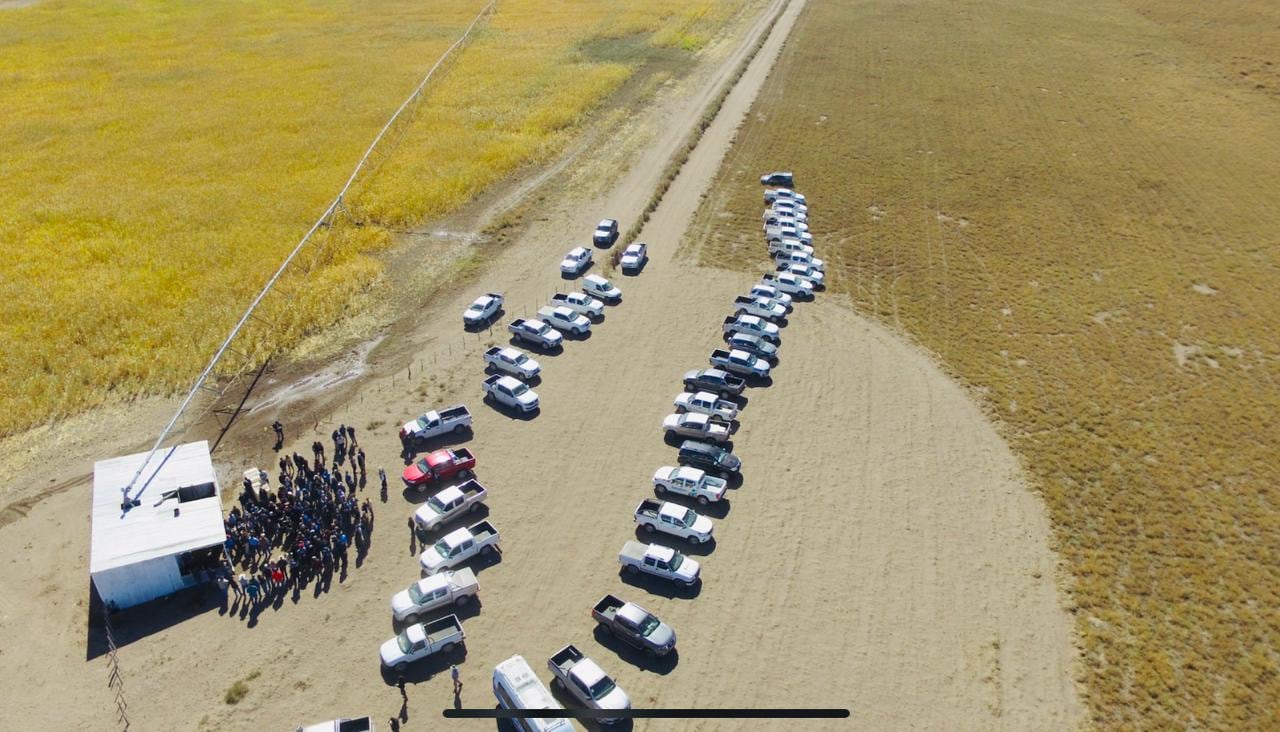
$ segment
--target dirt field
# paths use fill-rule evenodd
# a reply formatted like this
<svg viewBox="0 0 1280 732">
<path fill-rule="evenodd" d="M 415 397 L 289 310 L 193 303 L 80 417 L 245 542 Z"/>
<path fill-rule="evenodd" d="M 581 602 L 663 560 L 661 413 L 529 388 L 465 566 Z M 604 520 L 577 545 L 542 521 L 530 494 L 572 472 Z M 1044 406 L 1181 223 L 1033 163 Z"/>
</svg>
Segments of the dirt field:
<svg viewBox="0 0 1280 732">
<path fill-rule="evenodd" d="M 1083 639 L 1090 717 L 1101 728 L 1274 728 L 1280 695 L 1280 643 L 1277 480 L 1280 302 L 1276 194 L 1280 189 L 1280 107 L 1273 88 L 1238 74 L 1238 68 L 1275 69 L 1280 45 L 1263 43 L 1280 25 L 1280 6 L 1269 2 L 1195 8 L 1186 3 L 1094 0 L 1078 3 L 856 3 L 811 5 L 754 110 L 690 241 L 704 244 L 704 261 L 751 270 L 764 262 L 747 225 L 759 222 L 759 170 L 791 166 L 808 196 L 840 203 L 813 225 L 835 289 L 850 295 L 858 309 L 912 335 L 981 396 L 1048 500 L 1058 545 L 1071 569 L 1076 628 Z"/>
<path fill-rule="evenodd" d="M 694 266 L 676 246 L 802 5 L 794 1 L 643 233 L 653 257 L 640 277 L 617 277 L 625 298 L 589 338 L 543 358 L 542 412 L 532 420 L 511 419 L 479 402 L 479 352 L 488 339 L 461 336 L 456 315 L 477 291 L 494 287 L 507 291 L 509 316 L 521 314 L 563 284 L 555 267 L 572 231 L 586 233 L 600 216 L 635 217 L 667 162 L 750 40 L 750 33 L 709 51 L 707 69 L 657 95 L 650 111 L 586 152 L 512 246 L 496 253 L 476 285 L 431 305 L 414 321 L 300 386 L 293 378 L 268 385 L 217 457 L 227 487 L 244 467 L 274 463 L 262 427 L 281 414 L 299 451 L 341 422 L 356 425 L 372 465 L 398 471 L 396 424 L 429 406 L 464 401 L 475 411 L 479 477 L 492 491 L 490 519 L 505 536 L 502 561 L 479 568 L 482 607 L 464 620 L 469 637 L 463 671 L 465 706 L 492 706 L 488 678 L 494 663 L 520 652 L 539 669 L 558 646 L 573 641 L 613 672 L 638 706 L 848 706 L 854 720 L 811 728 L 1052 729 L 1073 727 L 1081 718 L 1070 670 L 1075 662 L 1071 622 L 1057 595 L 1047 516 L 1021 477 L 1018 463 L 968 394 L 945 376 L 923 352 L 855 314 L 840 295 L 799 306 L 785 330 L 781 363 L 772 386 L 750 390 L 734 449 L 744 459 L 745 479 L 716 518 L 718 542 L 700 555 L 706 579 L 695 597 L 625 583 L 617 574 L 616 551 L 635 532 L 629 513 L 650 491 L 651 471 L 675 458 L 658 431 L 685 369 L 703 365 L 731 301 L 755 276 Z M 184 597 L 116 622 L 131 718 L 138 729 L 274 729 L 344 714 L 394 715 L 399 695 L 377 670 L 376 646 L 393 633 L 386 600 L 418 575 L 404 522 L 413 502 L 395 492 L 379 511 L 368 562 L 328 593 L 264 612 L 252 625 Z M 112 709 L 101 658 L 85 662 L 86 484 L 28 492 L 43 497 L 5 515 L 6 586 L 34 588 L 34 593 L 0 593 L 0 650 L 8 692 L 0 708 L 15 725 L 110 729 Z M 681 644 L 676 662 L 653 666 L 594 637 L 586 611 L 606 591 L 637 599 L 675 626 Z M 436 665 L 411 675 L 408 729 L 492 726 L 440 723 L 437 712 L 453 702 L 448 677 Z M 458 238 L 413 243 L 443 262 L 457 255 Z M 741 723 L 688 723 L 647 728 L 738 729 Z M 224 692 L 239 680 L 250 690 L 237 705 L 223 703 Z M 813 198 L 814 214 L 840 204 Z"/>
</svg>

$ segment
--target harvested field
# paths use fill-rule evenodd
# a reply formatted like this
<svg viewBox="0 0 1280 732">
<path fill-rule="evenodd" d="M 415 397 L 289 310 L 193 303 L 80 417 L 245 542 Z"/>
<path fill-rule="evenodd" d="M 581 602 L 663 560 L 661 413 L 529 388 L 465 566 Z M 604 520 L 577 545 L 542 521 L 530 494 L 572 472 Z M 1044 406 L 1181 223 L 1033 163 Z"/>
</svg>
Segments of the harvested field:
<svg viewBox="0 0 1280 732">
<path fill-rule="evenodd" d="M 0 200 L 0 351 L 0 436 L 94 407 L 188 385 L 266 278 L 331 200 L 379 127 L 485 3 L 478 0 L 449 0 L 430 5 L 394 0 L 357 3 L 162 3 L 117 0 L 97 3 L 45 3 L 6 9 L 0 40 L 0 146 L 8 152 L 4 165 L 5 194 Z M 564 3 L 504 1 L 445 79 L 432 87 L 415 120 L 389 142 L 395 154 L 352 191 L 346 206 L 360 226 L 341 229 L 297 268 L 313 274 L 284 282 L 285 298 L 266 314 L 282 321 L 252 334 L 245 353 L 292 345 L 372 302 L 369 289 L 382 282 L 383 262 L 371 255 L 391 243 L 393 233 L 454 209 L 520 167 L 554 157 L 583 118 L 632 76 L 680 66 L 743 5 L 741 0 Z"/>
<path fill-rule="evenodd" d="M 1268 82 L 1244 83 L 1234 64 L 1242 58 L 1264 70 L 1280 64 L 1273 38 L 1280 10 L 1273 2 L 1189 9 L 1186 3 L 1087 1 L 1076 3 L 819 2 L 809 6 L 741 133 L 689 238 L 706 263 L 753 271 L 766 262 L 757 243 L 761 170 L 794 169 L 798 187 L 823 206 L 810 223 L 833 289 L 850 295 L 855 308 L 913 336 L 985 401 L 1047 500 L 1059 550 L 1066 561 L 1090 720 L 1103 728 L 1270 728 L 1278 725 L 1276 699 L 1280 697 L 1280 511 L 1275 446 L 1279 444 L 1280 262 L 1280 102 Z"/>
</svg>

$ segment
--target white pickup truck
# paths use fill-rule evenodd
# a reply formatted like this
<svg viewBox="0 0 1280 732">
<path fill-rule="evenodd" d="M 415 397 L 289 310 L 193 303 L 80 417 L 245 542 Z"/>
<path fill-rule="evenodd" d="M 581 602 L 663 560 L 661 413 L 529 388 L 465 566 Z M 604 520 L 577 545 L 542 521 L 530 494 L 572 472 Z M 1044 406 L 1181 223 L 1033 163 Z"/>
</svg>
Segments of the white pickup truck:
<svg viewBox="0 0 1280 732">
<path fill-rule="evenodd" d="M 789 273 L 810 281 L 815 288 L 823 287 L 825 276 L 823 270 L 816 268 L 804 263 L 785 262 L 777 264 L 777 271 L 782 272 Z"/>
<path fill-rule="evenodd" d="M 815 258 L 810 254 L 799 251 L 791 251 L 778 253 L 774 257 L 775 263 L 779 265 L 787 263 L 804 264 L 821 271 L 825 271 L 825 261 Z"/>
<path fill-rule="evenodd" d="M 581 335 L 588 333 L 591 327 L 590 321 L 584 316 L 565 306 L 556 307 L 544 306 L 537 311 L 540 319 L 561 331 Z"/>
<path fill-rule="evenodd" d="M 402 622 L 416 623 L 426 614 L 441 607 L 452 605 L 461 607 L 470 603 L 479 590 L 478 582 L 473 571 L 467 567 L 454 571 L 445 571 L 420 580 L 408 588 L 393 595 L 390 602 L 394 620 Z"/>
<path fill-rule="evenodd" d="M 737 349 L 728 350 L 718 349 L 712 351 L 709 360 L 711 366 L 744 376 L 764 378 L 768 377 L 770 373 L 770 366 L 768 362 L 746 351 Z"/>
<path fill-rule="evenodd" d="M 659 531 L 685 539 L 695 544 L 707 542 L 713 538 L 714 526 L 710 519 L 695 512 L 691 509 L 669 502 L 652 499 L 643 499 L 634 513 L 634 521 L 649 532 Z"/>
<path fill-rule="evenodd" d="M 437 653 L 447 654 L 465 641 L 465 634 L 457 615 L 451 615 L 428 623 L 411 625 L 395 637 L 383 643 L 380 649 L 380 657 L 383 665 L 398 672 L 403 671 L 409 663 Z"/>
<path fill-rule="evenodd" d="M 553 675 L 552 687 L 565 690 L 586 707 L 606 711 L 630 709 L 631 703 L 627 694 L 591 659 L 570 643 L 549 659 L 548 665 Z M 622 718 L 600 717 L 599 721 L 606 724 L 617 722 Z"/>
<path fill-rule="evenodd" d="M 727 481 L 721 478 L 711 476 L 701 469 L 685 466 L 663 466 L 653 473 L 653 481 L 656 493 L 661 496 L 668 492 L 693 498 L 702 506 L 723 499 L 727 490 Z"/>
<path fill-rule="evenodd" d="M 780 341 L 780 329 L 776 324 L 770 323 L 757 316 L 740 314 L 735 316 L 726 317 L 723 321 L 723 333 L 730 333 L 740 332 L 758 336 L 776 344 Z"/>
<path fill-rule="evenodd" d="M 556 329 L 540 320 L 517 318 L 508 325 L 508 330 L 519 340 L 549 349 L 555 349 L 563 344 L 563 335 Z"/>
<path fill-rule="evenodd" d="M 537 361 L 518 349 L 510 347 L 494 346 L 486 350 L 484 354 L 484 360 L 488 367 L 526 380 L 537 377 L 540 373 L 540 365 Z"/>
<path fill-rule="evenodd" d="M 492 396 L 495 401 L 501 404 L 524 413 L 534 412 L 540 408 L 540 401 L 536 392 L 523 382 L 511 376 L 499 374 L 494 374 L 485 379 L 482 386 L 485 393 Z"/>
<path fill-rule="evenodd" d="M 804 243 L 798 239 L 784 239 L 770 240 L 767 245 L 768 251 L 771 256 L 784 252 L 796 251 L 812 255 L 815 251 L 813 246 Z"/>
<path fill-rule="evenodd" d="M 445 523 L 461 514 L 477 511 L 487 498 L 487 489 L 473 478 L 459 485 L 446 488 L 432 496 L 414 512 L 414 521 L 419 530 L 432 532 L 437 530 Z"/>
<path fill-rule="evenodd" d="M 624 273 L 638 273 L 647 260 L 647 244 L 642 242 L 638 242 L 630 245 L 625 249 L 620 259 L 620 267 Z"/>
<path fill-rule="evenodd" d="M 589 318 L 598 319 L 604 316 L 604 306 L 601 301 L 581 292 L 572 292 L 568 293 L 557 293 L 551 297 L 550 304 L 552 308 L 565 307 Z"/>
<path fill-rule="evenodd" d="M 552 687 L 567 691 L 588 709 L 598 709 L 606 711 L 617 709 L 631 709 L 631 698 L 596 663 L 571 644 L 559 650 L 547 661 L 548 668 L 552 669 Z M 602 717 L 599 721 L 607 724 L 620 722 L 621 718 Z"/>
<path fill-rule="evenodd" d="M 463 314 L 464 326 L 468 328 L 475 328 L 488 323 L 501 308 L 504 301 L 503 294 L 491 292 L 477 298 L 465 309 Z"/>
<path fill-rule="evenodd" d="M 810 299 L 814 297 L 814 288 L 812 283 L 808 280 L 788 272 L 777 272 L 764 275 L 761 280 L 762 285 L 774 287 L 783 292 L 788 293 L 795 297 Z"/>
<path fill-rule="evenodd" d="M 683 392 L 676 397 L 674 401 L 677 413 L 690 412 L 705 414 L 731 421 L 737 417 L 739 408 L 735 402 L 718 398 L 714 393 L 704 391 L 700 391 L 695 393 Z"/>
<path fill-rule="evenodd" d="M 765 298 L 782 305 L 790 312 L 794 307 L 793 299 L 790 295 L 772 286 L 758 283 L 754 285 L 748 294 L 750 297 Z"/>
<path fill-rule="evenodd" d="M 727 422 L 705 414 L 695 413 L 685 413 L 683 414 L 672 414 L 664 418 L 662 426 L 665 433 L 708 440 L 719 443 L 728 441 L 731 436 L 731 429 Z"/>
<path fill-rule="evenodd" d="M 481 555 L 487 556 L 499 548 L 500 537 L 496 529 L 487 521 L 482 521 L 470 527 L 455 529 L 420 554 L 420 565 L 425 575 L 432 575 L 458 565 L 474 556 Z"/>
<path fill-rule="evenodd" d="M 418 418 L 403 425 L 399 431 L 399 435 L 402 441 L 411 441 L 424 440 L 441 435 L 451 433 L 457 433 L 470 428 L 472 424 L 472 416 L 467 408 L 463 404 L 442 410 L 435 410 L 429 411 Z"/>
<path fill-rule="evenodd" d="M 767 298 L 746 296 L 739 296 L 734 299 L 734 306 L 737 313 L 769 319 L 781 319 L 787 315 L 787 308 Z"/>
<path fill-rule="evenodd" d="M 673 581 L 684 586 L 694 586 L 700 578 L 700 566 L 698 562 L 669 547 L 656 544 L 646 545 L 636 541 L 627 541 L 620 552 L 619 560 L 625 572 L 634 575 L 642 572 Z"/>
</svg>

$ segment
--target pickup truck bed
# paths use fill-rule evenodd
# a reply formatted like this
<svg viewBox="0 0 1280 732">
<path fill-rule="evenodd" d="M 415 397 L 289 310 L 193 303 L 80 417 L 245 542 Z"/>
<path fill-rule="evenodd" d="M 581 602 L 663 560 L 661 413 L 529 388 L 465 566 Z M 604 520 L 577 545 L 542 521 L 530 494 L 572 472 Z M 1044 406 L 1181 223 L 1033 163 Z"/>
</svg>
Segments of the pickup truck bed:
<svg viewBox="0 0 1280 732">
<path fill-rule="evenodd" d="M 637 541 L 632 540 L 625 543 L 620 553 L 621 556 L 635 561 L 642 564 L 648 548 L 647 545 Z"/>
<path fill-rule="evenodd" d="M 611 622 L 616 615 L 617 611 L 623 606 L 624 601 L 612 594 L 608 594 L 592 608 L 592 616 L 599 622 Z"/>
<path fill-rule="evenodd" d="M 423 629 L 429 643 L 434 646 L 440 644 L 461 633 L 462 627 L 455 614 L 426 624 Z"/>
<path fill-rule="evenodd" d="M 662 502 L 658 500 L 649 498 L 650 499 L 643 499 L 635 514 L 653 518 L 658 518 L 659 512 Z"/>
<path fill-rule="evenodd" d="M 446 421 L 469 416 L 469 411 L 466 406 L 459 405 L 438 412 L 442 420 Z"/>
<path fill-rule="evenodd" d="M 491 537 L 495 537 L 499 534 L 489 521 L 485 520 L 477 523 L 469 528 L 477 543 L 482 543 Z"/>
</svg>

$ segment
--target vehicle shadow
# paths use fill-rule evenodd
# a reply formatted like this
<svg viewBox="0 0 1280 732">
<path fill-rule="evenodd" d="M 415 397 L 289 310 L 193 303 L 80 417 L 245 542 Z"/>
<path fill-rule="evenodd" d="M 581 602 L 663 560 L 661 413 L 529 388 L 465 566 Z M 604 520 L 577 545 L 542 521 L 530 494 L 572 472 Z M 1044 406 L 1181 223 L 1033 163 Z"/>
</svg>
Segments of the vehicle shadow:
<svg viewBox="0 0 1280 732">
<path fill-rule="evenodd" d="M 677 584 L 669 580 L 663 579 L 639 572 L 631 572 L 623 568 L 619 573 L 623 582 L 627 584 L 655 595 L 669 599 L 679 599 L 692 600 L 700 595 L 703 585 L 701 578 L 692 587 Z"/>
<path fill-rule="evenodd" d="M 554 357 L 563 354 L 563 344 L 553 347 L 548 347 L 541 344 L 529 342 L 512 335 L 508 340 L 509 345 L 516 348 L 523 348 L 543 356 Z"/>
<path fill-rule="evenodd" d="M 767 388 L 773 385 L 774 380 L 772 376 L 766 376 L 762 377 L 756 376 L 746 378 L 749 387 L 756 388 Z"/>
<path fill-rule="evenodd" d="M 432 531 L 427 531 L 416 527 L 415 532 L 419 542 L 428 544 L 433 543 L 450 531 L 460 527 L 470 525 L 488 518 L 490 513 L 488 505 L 484 503 L 475 503 L 468 512 L 453 517 L 441 524 L 439 529 Z"/>
<path fill-rule="evenodd" d="M 396 686 L 399 677 L 403 676 L 404 681 L 409 684 L 415 684 L 428 681 L 438 674 L 447 671 L 451 665 L 465 663 L 467 655 L 467 649 L 465 641 L 447 653 L 436 653 L 424 659 L 409 663 L 404 671 L 399 673 L 379 663 L 380 674 L 384 683 L 389 686 Z"/>
<path fill-rule="evenodd" d="M 484 373 L 486 376 L 499 375 L 509 375 L 522 381 L 531 387 L 536 387 L 542 383 L 542 379 L 541 374 L 537 374 L 531 377 L 526 377 L 513 374 L 497 369 L 491 364 L 486 363 Z"/>
<path fill-rule="evenodd" d="M 732 452 L 733 444 L 731 440 L 717 443 L 709 440 L 702 440 L 693 436 L 681 435 L 668 431 L 664 431 L 664 440 L 665 444 L 671 447 L 679 448 L 684 442 L 689 440 L 705 442 L 711 444 L 724 448 Z"/>
<path fill-rule="evenodd" d="M 577 279 L 591 272 L 595 266 L 594 259 L 576 272 L 572 273 L 561 271 L 561 278 L 565 280 L 570 281 Z"/>
<path fill-rule="evenodd" d="M 536 418 L 541 412 L 540 407 L 530 412 L 527 412 L 509 407 L 500 403 L 490 395 L 486 394 L 482 401 L 496 412 L 513 420 L 526 421 L 530 421 Z"/>
<path fill-rule="evenodd" d="M 649 260 L 647 256 L 635 269 L 630 270 L 622 269 L 620 266 L 619 270 L 623 276 L 630 277 L 635 277 L 640 275 L 647 266 Z"/>
<path fill-rule="evenodd" d="M 478 616 L 482 609 L 482 603 L 478 594 L 470 597 L 469 601 L 462 605 L 452 604 L 431 610 L 421 615 L 417 621 L 418 623 L 431 622 L 452 614 L 457 616 L 460 621 Z M 397 634 L 413 623 L 405 621 L 396 621 L 393 615 L 391 622 L 393 631 Z"/>
<path fill-rule="evenodd" d="M 614 653 L 622 660 L 642 670 L 662 675 L 670 674 L 679 663 L 678 649 L 674 649 L 664 656 L 657 656 L 636 648 L 616 637 L 602 626 L 597 625 L 594 630 L 593 635 L 596 642 L 602 647 Z"/>
<path fill-rule="evenodd" d="M 744 481 L 744 477 L 741 471 L 734 473 L 726 473 L 721 476 L 726 480 L 726 487 L 733 490 L 740 489 Z"/>
<path fill-rule="evenodd" d="M 562 332 L 566 340 L 577 342 L 590 340 L 593 334 L 593 331 L 589 330 L 583 333 L 575 333 L 571 331 L 565 330 Z"/>
<path fill-rule="evenodd" d="M 692 556 L 705 556 L 710 554 L 715 550 L 716 542 L 714 535 L 708 542 L 702 543 L 695 542 L 669 534 L 655 531 L 651 532 L 640 526 L 635 526 L 635 533 L 636 539 L 644 544 L 655 541 L 664 542 L 680 542 L 679 551 Z"/>
</svg>

